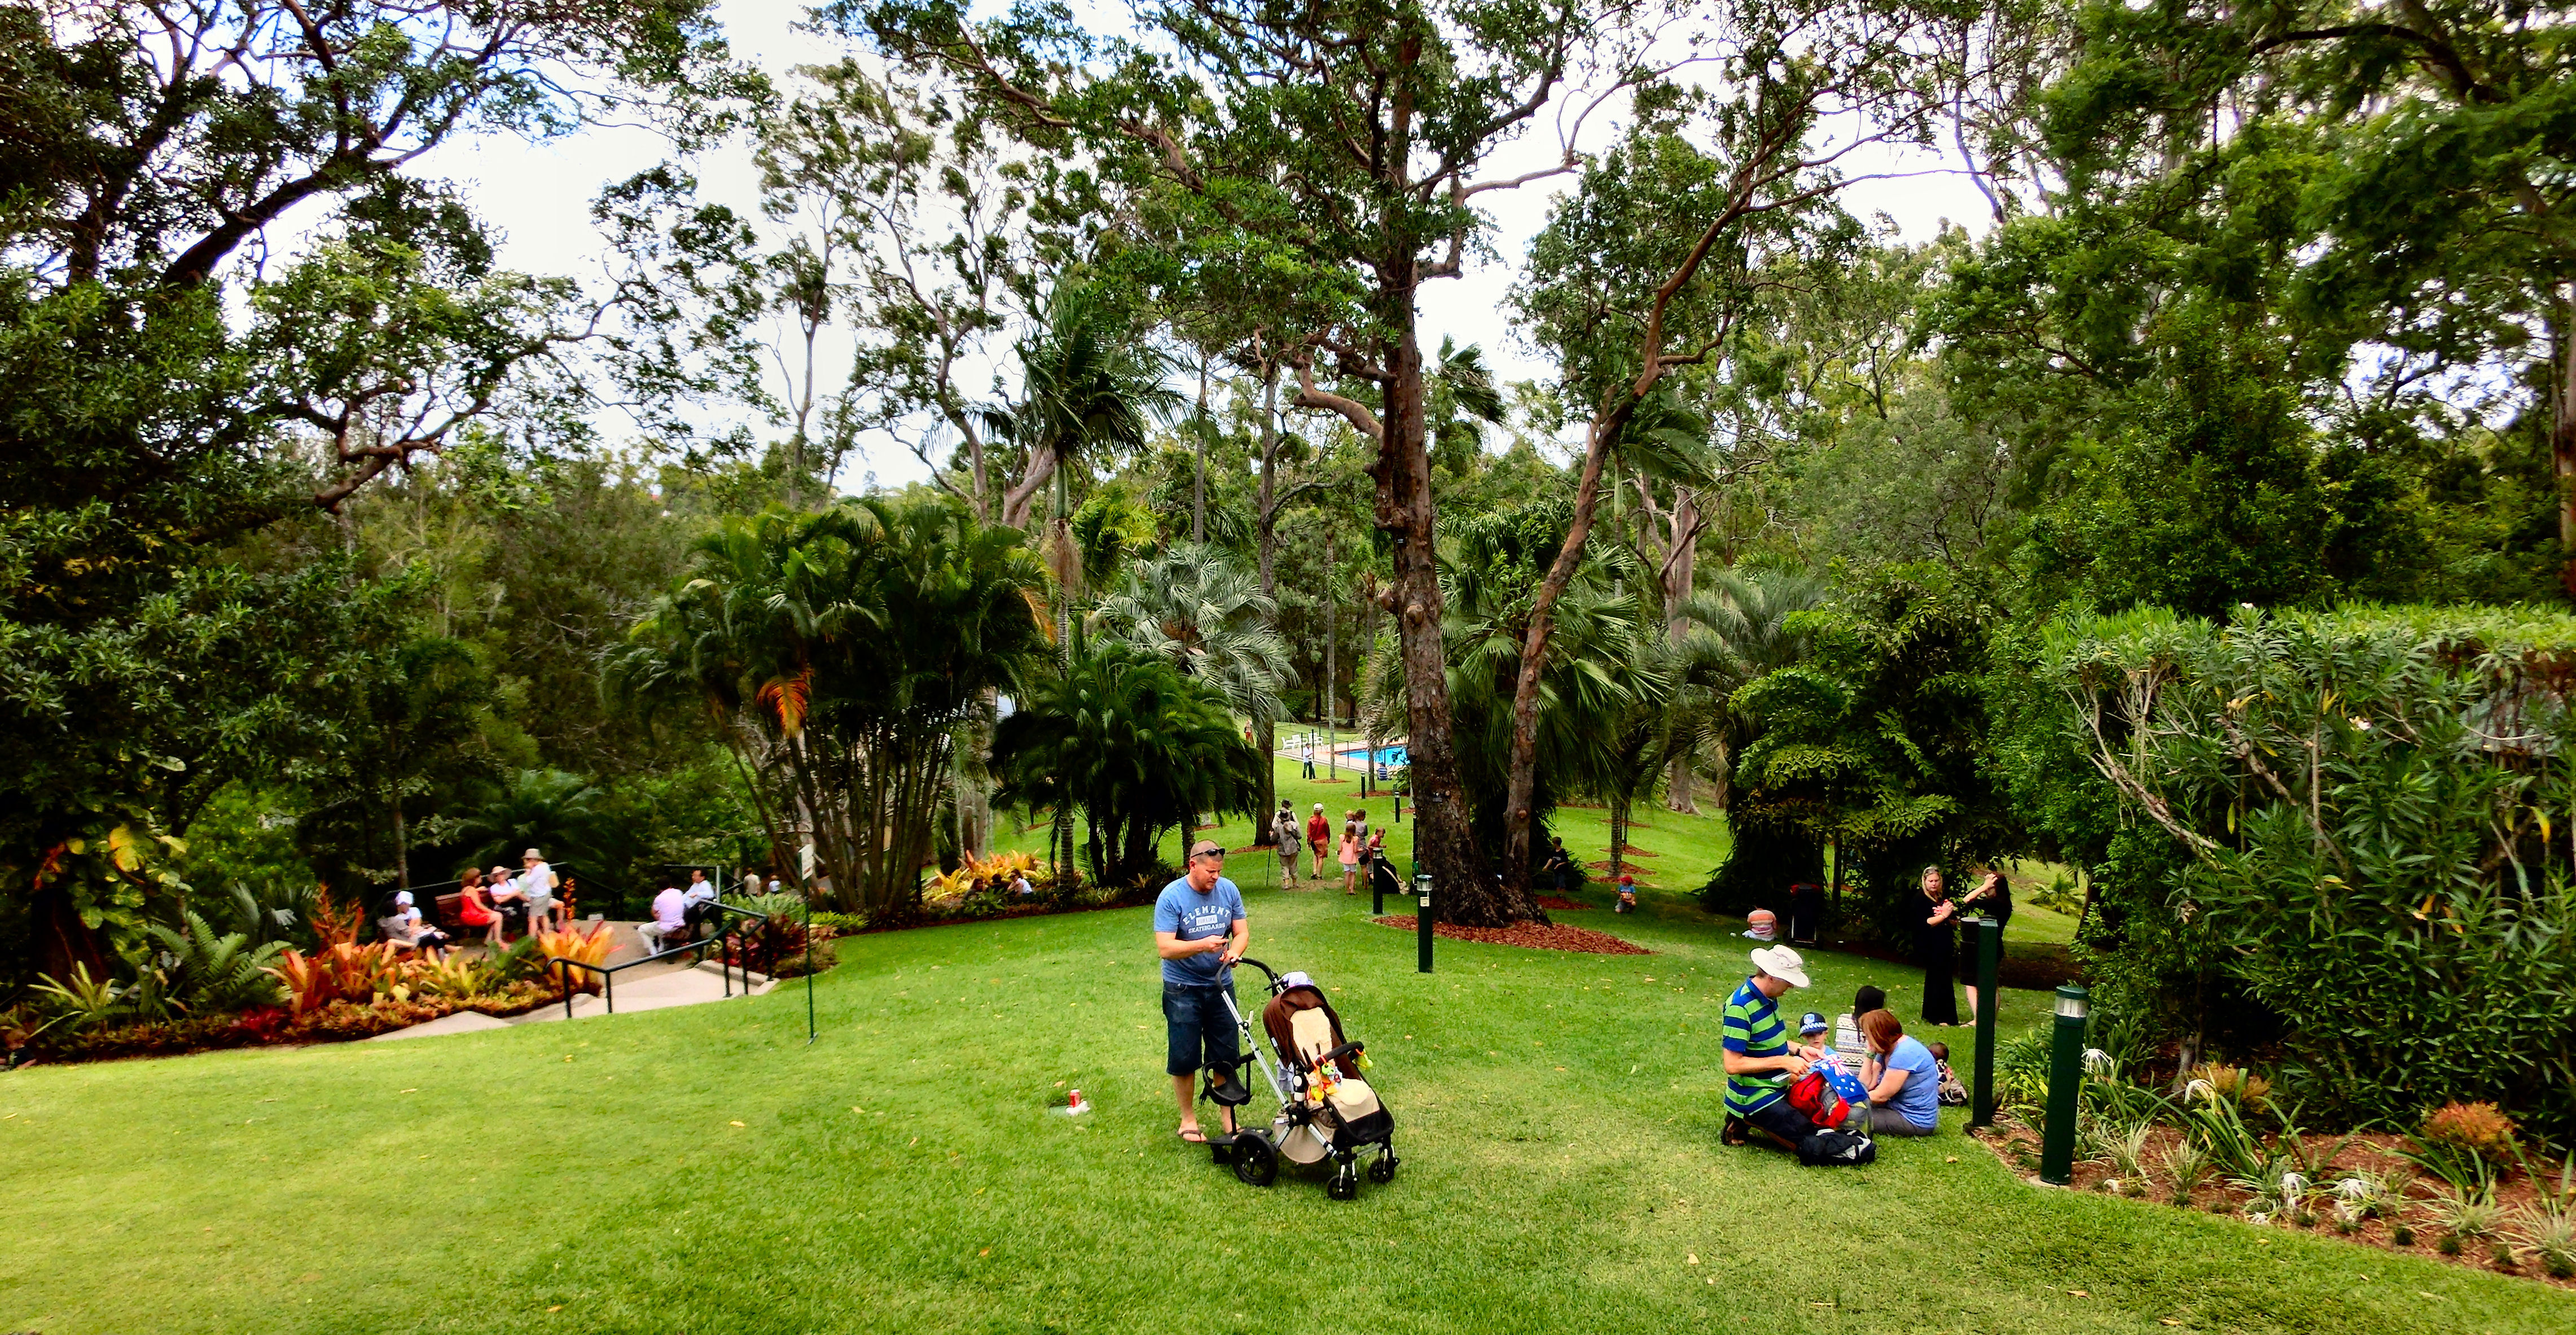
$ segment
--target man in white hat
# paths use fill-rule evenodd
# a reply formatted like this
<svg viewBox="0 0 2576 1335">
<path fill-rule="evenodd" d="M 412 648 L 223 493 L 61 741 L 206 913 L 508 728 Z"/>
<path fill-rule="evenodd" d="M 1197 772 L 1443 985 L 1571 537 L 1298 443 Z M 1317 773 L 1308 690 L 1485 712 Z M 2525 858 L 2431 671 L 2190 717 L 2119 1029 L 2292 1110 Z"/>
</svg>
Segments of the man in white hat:
<svg viewBox="0 0 2576 1335">
<path fill-rule="evenodd" d="M 1772 946 L 1750 952 L 1754 970 L 1728 999 L 1722 1024 L 1723 1063 L 1727 1078 L 1724 1140 L 1730 1144 L 1745 1144 L 1751 1131 L 1759 1131 L 1792 1152 L 1814 1127 L 1788 1104 L 1787 1084 L 1808 1072 L 1808 1062 L 1794 1050 L 1787 1027 L 1774 1003 L 1790 989 L 1809 985 L 1801 956 L 1789 946 Z"/>
<path fill-rule="evenodd" d="M 525 901 L 528 918 L 528 930 L 532 933 L 546 923 L 554 904 L 553 892 L 559 881 L 537 848 L 531 847 L 523 853 L 523 871 L 516 883 Z"/>
</svg>

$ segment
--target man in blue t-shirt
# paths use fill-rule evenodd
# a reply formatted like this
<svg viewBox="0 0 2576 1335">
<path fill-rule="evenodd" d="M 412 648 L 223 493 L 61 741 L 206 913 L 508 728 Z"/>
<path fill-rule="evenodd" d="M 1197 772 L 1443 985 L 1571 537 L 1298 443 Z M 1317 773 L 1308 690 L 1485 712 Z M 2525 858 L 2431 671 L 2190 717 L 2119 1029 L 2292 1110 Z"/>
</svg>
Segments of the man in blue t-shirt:
<svg viewBox="0 0 2576 1335">
<path fill-rule="evenodd" d="M 1239 888 L 1221 875 L 1225 850 L 1213 840 L 1200 840 L 1189 851 L 1185 874 L 1165 887 L 1156 901 L 1153 926 L 1163 974 L 1163 1008 L 1167 1023 L 1167 1073 L 1171 1075 L 1180 1112 L 1179 1139 L 1196 1145 L 1207 1141 L 1196 1117 L 1195 1076 L 1203 1066 L 1231 1064 L 1239 1055 L 1235 1022 L 1227 1004 L 1232 982 L 1231 967 L 1248 948 L 1248 925 Z M 1229 1134 L 1235 1130 L 1232 1107 L 1220 1106 Z"/>
</svg>

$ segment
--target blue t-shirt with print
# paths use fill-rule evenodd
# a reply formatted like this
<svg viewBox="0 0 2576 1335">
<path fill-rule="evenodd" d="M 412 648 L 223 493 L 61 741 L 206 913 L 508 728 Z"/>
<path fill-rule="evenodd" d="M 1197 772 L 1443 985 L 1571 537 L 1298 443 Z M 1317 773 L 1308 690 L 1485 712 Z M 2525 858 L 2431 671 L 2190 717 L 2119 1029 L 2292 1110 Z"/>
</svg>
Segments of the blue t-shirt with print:
<svg viewBox="0 0 2576 1335">
<path fill-rule="evenodd" d="M 1168 884 L 1159 895 L 1154 910 L 1154 932 L 1172 932 L 1179 941 L 1190 941 L 1228 934 L 1233 923 L 1246 917 L 1238 886 L 1221 876 L 1210 891 L 1203 893 L 1191 886 L 1185 876 Z M 1165 984 L 1204 986 L 1231 984 L 1231 970 L 1221 963 L 1221 954 L 1212 952 L 1161 960 Z"/>
<path fill-rule="evenodd" d="M 1919 1129 L 1929 1130 L 1937 1127 L 1939 1078 L 1936 1060 L 1924 1044 L 1909 1035 L 1899 1039 L 1894 1049 L 1883 1061 L 1884 1069 L 1908 1071 L 1908 1078 L 1891 1104 L 1911 1125 Z"/>
</svg>

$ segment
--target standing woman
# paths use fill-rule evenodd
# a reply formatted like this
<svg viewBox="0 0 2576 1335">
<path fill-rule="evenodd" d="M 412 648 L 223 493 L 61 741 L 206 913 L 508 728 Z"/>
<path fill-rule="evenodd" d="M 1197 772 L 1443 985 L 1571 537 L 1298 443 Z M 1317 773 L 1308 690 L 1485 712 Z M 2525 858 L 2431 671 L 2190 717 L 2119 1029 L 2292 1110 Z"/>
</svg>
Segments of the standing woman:
<svg viewBox="0 0 2576 1335">
<path fill-rule="evenodd" d="M 1924 971 L 1925 994 L 1921 1017 L 1927 1024 L 1950 1026 L 1959 1023 L 1953 984 L 1957 908 L 1948 897 L 1939 868 L 1925 867 L 1920 882 L 1923 899 L 1916 905 L 1916 956 Z"/>
<path fill-rule="evenodd" d="M 1346 818 L 1338 849 L 1338 860 L 1344 873 L 1346 895 L 1356 895 L 1360 851 L 1362 847 L 1358 821 Z"/>
<path fill-rule="evenodd" d="M 1989 868 L 1979 881 L 1958 903 L 1962 912 L 1978 912 L 1998 922 L 1998 937 L 2011 918 L 2014 907 L 2008 880 L 2000 870 Z M 1983 1003 L 1978 982 L 1978 929 L 1961 931 L 1958 968 L 1967 980 L 1965 986 L 1968 1003 L 1967 1022 L 1973 1024 Z"/>
</svg>

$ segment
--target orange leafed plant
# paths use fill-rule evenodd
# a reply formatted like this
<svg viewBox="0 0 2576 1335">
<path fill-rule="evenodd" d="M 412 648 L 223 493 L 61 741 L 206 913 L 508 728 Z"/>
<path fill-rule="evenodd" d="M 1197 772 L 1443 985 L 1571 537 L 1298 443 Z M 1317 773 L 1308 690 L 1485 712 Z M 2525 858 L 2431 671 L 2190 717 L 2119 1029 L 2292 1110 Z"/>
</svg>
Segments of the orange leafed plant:
<svg viewBox="0 0 2576 1335">
<path fill-rule="evenodd" d="M 307 957 L 294 950 L 285 951 L 268 971 L 286 987 L 292 999 L 292 1013 L 300 1018 L 335 1001 L 348 1000 L 365 1006 L 380 992 L 389 992 L 403 982 L 404 968 L 389 942 L 362 947 L 342 940 Z"/>
<path fill-rule="evenodd" d="M 590 964 L 604 964 L 616 944 L 608 923 L 601 921 L 586 928 L 577 924 L 558 929 L 540 927 L 536 932 L 539 953 L 551 959 L 563 959 Z M 595 991 L 600 989 L 600 976 L 588 970 L 548 967 L 575 991 Z"/>
<path fill-rule="evenodd" d="M 2422 1126 L 2420 1138 L 2427 1143 L 2453 1148 L 2500 1167 L 2509 1167 L 2514 1162 L 2518 1128 L 2493 1102 L 2482 1102 L 2446 1103 L 2428 1114 Z"/>
</svg>

